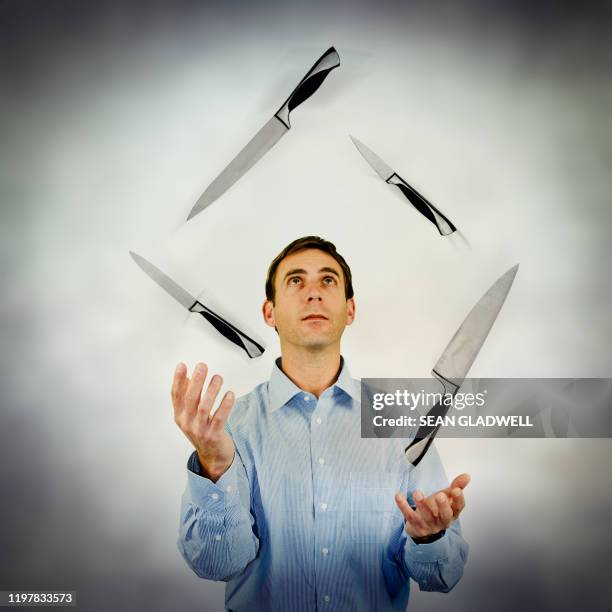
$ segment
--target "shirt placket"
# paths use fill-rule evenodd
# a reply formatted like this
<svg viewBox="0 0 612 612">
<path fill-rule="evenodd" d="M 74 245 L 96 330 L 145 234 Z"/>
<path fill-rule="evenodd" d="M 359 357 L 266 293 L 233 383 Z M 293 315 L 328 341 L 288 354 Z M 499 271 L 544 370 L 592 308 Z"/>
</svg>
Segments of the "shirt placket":
<svg viewBox="0 0 612 612">
<path fill-rule="evenodd" d="M 303 399 L 313 407 L 310 420 L 311 460 L 313 479 L 314 540 L 315 582 L 317 609 L 326 610 L 331 610 L 333 606 L 330 578 L 333 574 L 334 557 L 336 553 L 332 536 L 334 532 L 331 523 L 333 519 L 333 512 L 327 494 L 330 490 L 329 486 L 334 470 L 333 459 L 329 454 L 329 445 L 327 439 L 328 426 L 327 422 L 329 398 L 323 394 L 318 400 L 312 395 L 306 394 Z"/>
</svg>

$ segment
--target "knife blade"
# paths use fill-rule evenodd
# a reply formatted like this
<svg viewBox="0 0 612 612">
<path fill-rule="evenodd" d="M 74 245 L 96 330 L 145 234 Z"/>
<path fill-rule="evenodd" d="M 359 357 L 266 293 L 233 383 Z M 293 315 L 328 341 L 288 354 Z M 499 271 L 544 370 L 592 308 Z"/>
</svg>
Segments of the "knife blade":
<svg viewBox="0 0 612 612">
<path fill-rule="evenodd" d="M 205 190 L 191 210 L 187 218 L 188 221 L 210 205 L 238 180 L 270 150 L 291 127 L 290 120 L 290 112 L 315 93 L 330 72 L 341 64 L 339 56 L 333 45 L 319 58 L 278 110 L 272 117 L 213 181 Z"/>
<path fill-rule="evenodd" d="M 450 394 L 454 397 L 463 382 L 487 337 L 507 297 L 518 270 L 518 263 L 504 273 L 487 291 L 472 309 L 453 336 L 432 370 L 432 375 L 440 381 L 444 387 L 444 394 Z M 414 438 L 405 450 L 406 457 L 413 466 L 417 465 L 425 455 L 439 429 L 440 425 L 424 426 L 419 427 Z M 444 416 L 449 409 L 449 405 L 439 401 L 427 414 L 427 417 L 435 417 Z"/>
<path fill-rule="evenodd" d="M 163 272 L 137 253 L 130 251 L 131 257 L 142 270 L 155 282 L 188 310 L 201 315 L 223 336 L 241 348 L 252 358 L 261 356 L 265 350 L 262 346 L 200 302 Z"/>
<path fill-rule="evenodd" d="M 441 235 L 445 236 L 453 233 L 457 229 L 451 221 L 429 201 L 393 170 L 379 157 L 364 144 L 353 136 L 349 136 L 362 156 L 385 182 L 398 187 L 403 194 L 419 212 L 435 225 Z"/>
</svg>

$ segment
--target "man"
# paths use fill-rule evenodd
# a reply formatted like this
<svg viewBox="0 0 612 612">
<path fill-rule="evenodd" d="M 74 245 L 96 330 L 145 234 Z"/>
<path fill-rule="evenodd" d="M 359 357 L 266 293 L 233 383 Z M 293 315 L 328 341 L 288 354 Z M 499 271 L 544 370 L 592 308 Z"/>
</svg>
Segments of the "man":
<svg viewBox="0 0 612 612">
<path fill-rule="evenodd" d="M 411 577 L 424 590 L 449 591 L 461 577 L 468 550 L 457 519 L 464 506 L 463 490 L 470 480 L 465 473 L 448 485 L 434 446 L 413 470 L 404 457 L 404 441 L 395 439 L 364 439 L 360 437 L 360 383 L 351 378 L 340 352 L 340 340 L 346 326 L 355 319 L 355 303 L 350 269 L 333 244 L 313 235 L 293 241 L 274 259 L 268 271 L 263 316 L 266 323 L 278 331 L 282 357 L 276 361 L 270 380 L 234 402 L 232 391 L 226 391 L 215 414 L 210 415 L 222 384 L 221 376 L 215 375 L 202 393 L 208 367 L 198 363 L 190 380 L 184 363 L 177 366 L 172 389 L 175 421 L 196 449 L 188 461 L 188 484 L 182 500 L 178 546 L 183 557 L 199 577 L 226 581 L 226 608 L 235 612 L 259 610 L 303 611 L 326 610 L 406 610 Z M 412 507 L 402 492 L 411 492 Z"/>
</svg>

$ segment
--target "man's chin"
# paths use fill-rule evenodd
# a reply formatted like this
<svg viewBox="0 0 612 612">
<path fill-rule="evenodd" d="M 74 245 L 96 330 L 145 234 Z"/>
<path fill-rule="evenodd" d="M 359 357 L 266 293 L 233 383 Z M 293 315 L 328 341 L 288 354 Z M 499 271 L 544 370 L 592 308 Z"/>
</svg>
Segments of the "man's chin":
<svg viewBox="0 0 612 612">
<path fill-rule="evenodd" d="M 325 349 L 330 346 L 330 343 L 326 342 L 308 342 L 310 343 L 306 343 L 302 346 L 307 349 L 313 351 L 321 351 Z"/>
<path fill-rule="evenodd" d="M 301 343 L 303 347 L 312 350 L 322 350 L 327 348 L 335 343 L 335 339 L 333 339 L 328 336 L 324 336 L 310 336 L 302 339 Z"/>
<path fill-rule="evenodd" d="M 306 330 L 306 333 L 296 333 L 295 327 L 292 333 L 285 334 L 281 332 L 281 343 L 283 339 L 290 344 L 309 350 L 316 351 L 324 350 L 334 345 L 338 344 L 340 337 L 335 333 L 331 333 L 332 330 L 314 329 Z M 299 330 L 303 332 L 305 330 Z"/>
</svg>

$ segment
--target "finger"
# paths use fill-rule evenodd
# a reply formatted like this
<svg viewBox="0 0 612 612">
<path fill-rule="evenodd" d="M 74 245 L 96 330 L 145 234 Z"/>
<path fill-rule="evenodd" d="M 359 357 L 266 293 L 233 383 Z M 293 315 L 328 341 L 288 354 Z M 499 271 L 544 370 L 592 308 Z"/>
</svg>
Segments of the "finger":
<svg viewBox="0 0 612 612">
<path fill-rule="evenodd" d="M 205 378 L 207 374 L 207 365 L 201 362 L 196 365 L 191 379 L 187 387 L 185 395 L 185 412 L 189 418 L 193 418 L 195 416 Z"/>
<path fill-rule="evenodd" d="M 435 495 L 431 495 L 425 500 L 434 519 L 438 519 L 439 517 L 439 510 Z"/>
<path fill-rule="evenodd" d="M 181 414 L 184 407 L 183 400 L 187 382 L 188 380 L 186 376 L 187 372 L 187 369 L 185 364 L 181 362 L 176 366 L 171 389 L 171 396 L 175 417 L 176 418 Z"/>
<path fill-rule="evenodd" d="M 216 374 L 215 374 L 210 381 L 205 393 L 200 400 L 197 411 L 197 418 L 204 422 L 207 422 L 211 411 L 217 396 L 221 388 L 223 381 L 222 377 Z"/>
<path fill-rule="evenodd" d="M 436 527 L 436 519 L 433 515 L 428 505 L 423 494 L 419 489 L 413 493 L 413 499 L 417 507 L 418 512 L 419 516 L 424 522 L 424 523 L 432 528 Z"/>
<path fill-rule="evenodd" d="M 412 537 L 420 537 L 428 535 L 432 532 L 430 528 L 425 524 L 423 520 L 419 518 L 418 514 L 415 513 L 406 520 L 405 525 L 405 529 L 408 534 Z"/>
<path fill-rule="evenodd" d="M 418 520 L 417 514 L 408 503 L 406 497 L 401 493 L 399 492 L 395 494 L 395 499 L 396 503 L 403 515 L 406 520 Z"/>
<path fill-rule="evenodd" d="M 459 488 L 454 488 L 451 493 L 451 496 L 453 515 L 455 519 L 457 518 L 465 506 L 465 500 L 463 490 Z"/>
<path fill-rule="evenodd" d="M 406 498 L 403 494 L 398 492 L 395 496 L 395 500 L 402 513 L 407 524 L 406 527 L 407 532 L 412 536 L 418 536 L 425 532 L 426 528 L 415 510 L 414 511 L 408 503 Z"/>
<path fill-rule="evenodd" d="M 218 408 L 210 420 L 212 426 L 214 430 L 222 430 L 234 404 L 234 395 L 232 391 L 227 391 L 224 396 Z"/>
<path fill-rule="evenodd" d="M 440 492 L 436 496 L 440 513 L 440 521 L 443 528 L 447 528 L 453 520 L 453 512 L 450 503 L 449 499 L 445 493 Z"/>
<path fill-rule="evenodd" d="M 464 489 L 469 483 L 471 479 L 468 473 L 464 473 L 454 478 L 450 485 L 445 490 L 450 496 L 452 489 L 457 488 Z"/>
</svg>

